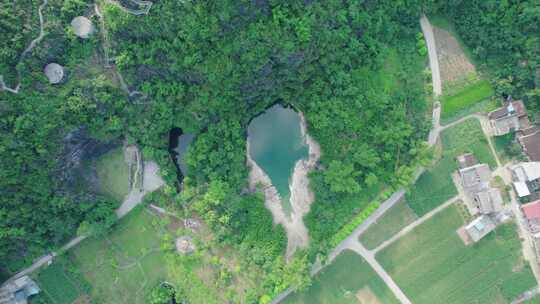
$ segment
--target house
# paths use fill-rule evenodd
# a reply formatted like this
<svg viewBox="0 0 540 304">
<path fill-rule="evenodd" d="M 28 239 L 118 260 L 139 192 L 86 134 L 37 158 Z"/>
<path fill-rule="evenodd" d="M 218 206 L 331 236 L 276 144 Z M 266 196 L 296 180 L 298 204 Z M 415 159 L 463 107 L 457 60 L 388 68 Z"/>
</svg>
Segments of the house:
<svg viewBox="0 0 540 304">
<path fill-rule="evenodd" d="M 477 193 L 489 188 L 489 182 L 491 178 L 491 172 L 487 164 L 479 164 L 468 167 L 458 170 L 461 177 L 463 187 L 465 191 L 470 197 L 474 197 Z"/>
<path fill-rule="evenodd" d="M 540 200 L 538 200 L 533 202 L 522 205 L 522 210 L 527 221 L 528 227 L 530 232 L 534 234 L 540 232 Z"/>
<path fill-rule="evenodd" d="M 36 294 L 40 292 L 38 285 L 31 279 L 27 275 L 17 279 L 9 282 L 4 285 L 0 288 L 0 304 L 27 304 L 29 297 Z"/>
<path fill-rule="evenodd" d="M 528 229 L 530 232 L 530 236 L 534 245 L 536 254 L 538 259 L 540 259 L 540 200 L 538 200 L 524 205 L 523 204 L 521 208 L 525 217 Z"/>
<path fill-rule="evenodd" d="M 488 116 L 491 126 L 496 136 L 504 135 L 518 130 L 525 129 L 529 128 L 529 121 L 527 115 L 526 108 L 521 100 L 513 101 L 510 96 L 507 101 L 502 107 L 495 110 L 489 113 Z"/>
<path fill-rule="evenodd" d="M 460 169 L 462 169 L 473 166 L 477 164 L 477 161 L 475 157 L 472 153 L 467 153 L 457 157 L 458 165 Z"/>
<path fill-rule="evenodd" d="M 513 183 L 514 188 L 519 197 L 525 197 L 540 191 L 540 162 L 523 162 L 516 165 L 511 166 L 510 169 L 511 170 L 514 182 Z"/>
<path fill-rule="evenodd" d="M 488 189 L 477 193 L 473 200 L 474 204 L 478 211 L 478 212 L 483 214 L 496 213 L 502 211 L 503 200 L 499 189 L 493 188 Z"/>
<path fill-rule="evenodd" d="M 522 147 L 523 151 L 529 160 L 535 162 L 540 162 L 540 129 L 536 126 L 532 126 L 519 132 L 518 137 L 518 141 Z"/>
<path fill-rule="evenodd" d="M 490 232 L 496 228 L 496 224 L 490 217 L 486 215 L 482 215 L 471 222 L 465 226 L 465 230 L 469 237 L 469 239 L 476 243 Z"/>
<path fill-rule="evenodd" d="M 496 213 L 502 210 L 503 200 L 499 189 L 490 187 L 491 171 L 487 164 L 476 164 L 469 167 L 466 167 L 459 170 L 462 185 L 468 200 L 465 202 L 471 215 Z M 476 162 L 473 155 L 465 154 L 457 158 L 460 166 L 464 166 L 468 164 Z"/>
</svg>

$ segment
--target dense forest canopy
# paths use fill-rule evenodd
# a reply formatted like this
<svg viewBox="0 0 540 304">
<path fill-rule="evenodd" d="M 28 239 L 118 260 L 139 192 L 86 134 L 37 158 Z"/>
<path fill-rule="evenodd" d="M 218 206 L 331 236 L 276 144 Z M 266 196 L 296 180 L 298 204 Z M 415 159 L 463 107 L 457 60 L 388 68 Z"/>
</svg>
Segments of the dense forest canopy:
<svg viewBox="0 0 540 304">
<path fill-rule="evenodd" d="M 17 67 L 22 76 L 21 93 L 0 92 L 0 261 L 8 261 L 12 269 L 20 266 L 12 261 L 28 261 L 72 237 L 81 223 L 106 221 L 106 217 L 118 203 L 90 192 L 86 187 L 67 187 L 60 174 L 64 170 L 65 137 L 72 131 L 82 129 L 101 143 L 123 140 L 140 145 L 146 157 L 156 159 L 169 186 L 163 195 L 175 204 L 183 204 L 201 215 L 222 241 L 239 247 L 269 272 L 276 270 L 275 261 L 282 258 L 285 236 L 282 227 L 273 227 L 270 215 L 263 207 L 261 195 L 244 193 L 247 175 L 245 154 L 247 124 L 251 118 L 276 102 L 289 103 L 305 114 L 310 134 L 320 143 L 323 154 L 320 168 L 309 177 L 317 199 L 306 219 L 312 240 L 311 253 L 328 250 L 328 239 L 362 208 L 358 202 L 386 185 L 400 183 L 413 173 L 414 160 L 420 156 L 430 123 L 429 105 L 425 97 L 424 81 L 425 54 L 418 50 L 419 16 L 426 11 L 450 15 L 465 41 L 488 67 L 501 92 L 525 98 L 530 107 L 538 110 L 538 28 L 540 13 L 536 1 L 390 1 L 264 1 L 188 1 L 156 0 L 148 15 L 134 16 L 105 1 L 98 1 L 104 17 L 104 29 L 92 3 L 79 0 L 50 0 L 43 13 L 46 20 L 46 36 Z M 13 1 L 0 7 L 0 32 L 10 39 L 0 42 L 0 73 L 14 84 L 18 55 L 37 33 L 37 1 Z M 175 170 L 167 151 L 168 132 L 174 126 L 196 135 L 187 155 L 188 174 L 184 193 L 174 193 Z M 77 38 L 68 27 L 71 19 L 78 15 L 88 15 L 96 26 L 96 33 L 88 40 Z M 67 78 L 62 84 L 53 86 L 48 84 L 41 70 L 50 61 L 66 66 Z M 129 89 L 142 91 L 146 102 L 138 102 L 124 92 L 113 72 L 115 68 L 122 73 Z M 276 279 L 264 288 L 277 290 L 291 282 Z M 105 52 L 114 60 L 112 68 L 105 68 Z"/>
</svg>

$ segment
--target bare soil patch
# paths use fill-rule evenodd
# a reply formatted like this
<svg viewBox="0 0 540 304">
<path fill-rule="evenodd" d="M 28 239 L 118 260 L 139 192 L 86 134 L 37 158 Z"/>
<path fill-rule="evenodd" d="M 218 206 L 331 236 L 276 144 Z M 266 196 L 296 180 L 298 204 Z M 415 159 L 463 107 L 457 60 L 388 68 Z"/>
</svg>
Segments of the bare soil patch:
<svg viewBox="0 0 540 304">
<path fill-rule="evenodd" d="M 457 39 L 449 32 L 440 28 L 433 26 L 434 37 L 437 50 L 437 55 L 439 63 L 441 79 L 443 86 L 447 86 L 465 80 L 468 76 L 476 74 L 476 70 L 474 66 L 467 57 L 463 51 Z"/>
<path fill-rule="evenodd" d="M 356 297 L 359 303 L 362 304 L 382 304 L 382 303 L 379 298 L 375 295 L 369 286 L 365 286 L 356 293 Z"/>
</svg>

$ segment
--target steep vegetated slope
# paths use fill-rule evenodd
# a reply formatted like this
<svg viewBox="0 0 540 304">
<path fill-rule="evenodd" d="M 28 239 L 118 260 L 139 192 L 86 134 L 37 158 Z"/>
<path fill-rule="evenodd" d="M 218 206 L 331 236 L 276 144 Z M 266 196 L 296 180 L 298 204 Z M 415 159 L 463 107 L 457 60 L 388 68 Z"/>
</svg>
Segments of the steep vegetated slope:
<svg viewBox="0 0 540 304">
<path fill-rule="evenodd" d="M 186 157 L 190 173 L 186 181 L 186 191 L 175 201 L 194 202 L 192 206 L 218 234 L 221 240 L 242 245 L 256 263 L 267 264 L 282 257 L 284 242 L 282 228 L 272 228 L 270 214 L 263 209 L 260 197 L 240 195 L 246 184 L 245 131 L 249 119 L 277 101 L 290 103 L 306 114 L 310 132 L 321 144 L 324 154 L 320 170 L 312 175 L 312 186 L 317 198 L 308 222 L 311 231 L 313 253 L 328 247 L 325 240 L 362 208 L 362 200 L 385 184 L 391 184 L 413 173 L 409 168 L 428 129 L 421 71 L 425 60 L 417 52 L 416 41 L 421 4 L 369 1 L 363 3 L 287 1 L 157 1 L 147 16 L 130 15 L 111 4 L 98 2 L 105 19 L 116 67 L 123 72 L 128 87 L 141 91 L 148 96 L 149 103 L 134 103 L 122 91 L 105 65 L 99 19 L 92 6 L 77 0 L 64 1 L 50 0 L 43 11 L 47 31 L 45 37 L 20 65 L 22 80 L 20 94 L 0 92 L 2 147 L 0 151 L 1 177 L 0 216 L 0 255 L 13 271 L 21 267 L 12 260 L 27 261 L 73 236 L 82 220 L 99 221 L 104 219 L 93 215 L 97 206 L 112 210 L 114 203 L 81 187 L 67 189 L 62 174 L 66 172 L 65 137 L 70 131 L 82 129 L 89 136 L 105 143 L 123 137 L 142 146 L 145 156 L 158 160 L 165 178 L 172 187 L 175 178 L 174 167 L 168 156 L 166 138 L 171 127 L 176 126 L 198 135 Z M 96 33 L 88 41 L 75 37 L 69 27 L 72 18 L 79 15 L 89 16 L 96 26 Z M 43 67 L 52 61 L 65 66 L 67 76 L 62 84 L 50 86 L 41 72 Z M 13 9 L 18 12 L 28 8 L 18 1 Z M 4 54 L 9 46 L 1 46 Z"/>
<path fill-rule="evenodd" d="M 195 205 L 213 228 L 224 232 L 225 238 L 242 239 L 247 232 L 242 225 L 243 207 L 233 199 L 246 184 L 245 149 L 245 129 L 249 119 L 277 101 L 290 103 L 306 114 L 309 131 L 323 147 L 322 169 L 312 175 L 312 185 L 317 197 L 308 220 L 316 250 L 325 247 L 323 240 L 333 233 L 361 208 L 364 192 L 395 181 L 394 172 L 408 165 L 415 156 L 429 126 L 425 118 L 427 106 L 424 97 L 422 72 L 425 60 L 418 54 L 415 35 L 419 32 L 418 20 L 421 5 L 405 5 L 389 1 L 345 4 L 341 1 L 308 2 L 302 1 L 239 1 L 199 2 L 161 1 L 154 4 L 151 13 L 144 17 L 130 16 L 112 5 L 105 8 L 106 19 L 116 55 L 116 64 L 125 74 L 126 81 L 149 96 L 153 103 L 146 108 L 145 119 L 139 119 L 129 128 L 129 132 L 147 146 L 158 147 L 162 136 L 173 124 L 198 133 L 187 157 L 190 175 L 187 183 L 194 185 L 220 185 L 223 203 Z"/>
</svg>

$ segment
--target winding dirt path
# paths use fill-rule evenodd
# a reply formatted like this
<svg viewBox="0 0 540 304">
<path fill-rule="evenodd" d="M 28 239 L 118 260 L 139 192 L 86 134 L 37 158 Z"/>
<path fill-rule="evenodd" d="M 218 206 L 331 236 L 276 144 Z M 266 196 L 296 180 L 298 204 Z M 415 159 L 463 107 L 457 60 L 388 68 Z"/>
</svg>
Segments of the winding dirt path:
<svg viewBox="0 0 540 304">
<path fill-rule="evenodd" d="M 19 65 L 28 53 L 43 39 L 44 35 L 44 19 L 42 11 L 48 3 L 48 0 L 43 0 L 43 3 L 39 6 L 38 11 L 39 18 L 40 22 L 40 32 L 37 38 L 33 39 L 26 49 L 22 52 L 20 57 L 16 65 Z M 17 84 L 14 88 L 10 88 L 5 84 L 4 80 L 3 75 L 0 75 L 0 90 L 7 91 L 18 95 L 20 89 L 21 77 L 21 72 L 17 69 Z"/>
</svg>

